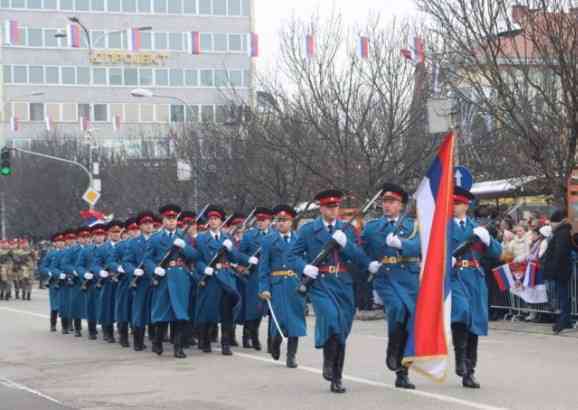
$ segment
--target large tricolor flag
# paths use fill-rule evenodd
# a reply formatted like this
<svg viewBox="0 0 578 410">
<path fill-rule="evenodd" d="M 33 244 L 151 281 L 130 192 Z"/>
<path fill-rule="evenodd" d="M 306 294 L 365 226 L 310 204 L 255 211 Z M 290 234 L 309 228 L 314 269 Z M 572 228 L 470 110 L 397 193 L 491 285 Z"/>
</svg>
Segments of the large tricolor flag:
<svg viewBox="0 0 578 410">
<path fill-rule="evenodd" d="M 137 28 L 129 28 L 131 29 L 127 29 L 127 33 L 128 45 L 129 50 L 135 52 L 140 50 L 141 48 L 141 38 L 142 36 L 141 31 Z"/>
<path fill-rule="evenodd" d="M 450 333 L 451 309 L 450 275 L 451 269 L 451 257 L 450 242 L 453 203 L 453 154 L 455 137 L 452 131 L 445 138 L 429 170 L 416 191 L 417 211 L 421 244 L 422 262 L 420 278 L 420 287 L 416 304 L 415 313 L 409 323 L 409 335 L 403 363 L 439 382 L 445 379 L 448 367 L 448 342 Z"/>
<path fill-rule="evenodd" d="M 68 46 L 72 48 L 80 48 L 81 44 L 81 29 L 79 25 L 75 23 L 67 25 L 67 38 Z"/>
<path fill-rule="evenodd" d="M 19 40 L 19 34 L 18 21 L 8 19 L 4 21 L 4 43 L 12 46 L 18 44 Z"/>
<path fill-rule="evenodd" d="M 413 64 L 416 65 L 425 63 L 425 48 L 423 40 L 419 37 L 415 37 L 413 43 L 410 47 L 405 49 L 401 49 L 401 55 Z"/>
<path fill-rule="evenodd" d="M 359 58 L 364 59 L 368 59 L 369 55 L 369 38 L 366 36 L 361 36 L 358 43 L 357 50 L 357 54 Z"/>
<path fill-rule="evenodd" d="M 189 33 L 189 46 L 188 44 L 190 54 L 197 55 L 201 54 L 200 36 L 199 32 L 194 31 Z"/>
</svg>

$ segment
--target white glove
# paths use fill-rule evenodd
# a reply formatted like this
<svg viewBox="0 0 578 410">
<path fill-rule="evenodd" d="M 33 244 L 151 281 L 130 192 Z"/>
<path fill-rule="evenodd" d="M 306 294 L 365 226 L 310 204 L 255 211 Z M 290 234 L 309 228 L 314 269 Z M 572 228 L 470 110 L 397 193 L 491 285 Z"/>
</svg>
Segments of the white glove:
<svg viewBox="0 0 578 410">
<path fill-rule="evenodd" d="M 173 243 L 173 245 L 182 249 L 184 249 L 186 245 L 186 243 L 183 239 L 179 238 L 176 238 Z"/>
<path fill-rule="evenodd" d="M 59 279 L 62 280 L 66 279 L 66 275 L 63 273 L 59 275 Z"/>
<path fill-rule="evenodd" d="M 101 278 L 106 278 L 110 275 L 109 274 L 107 271 L 103 270 L 101 270 L 100 273 L 99 272 Z"/>
<path fill-rule="evenodd" d="M 144 275 L 144 270 L 139 268 L 136 268 L 133 273 L 134 276 L 140 277 Z"/>
<path fill-rule="evenodd" d="M 84 279 L 88 280 L 92 280 L 94 277 L 94 275 L 92 273 L 88 272 L 84 274 Z"/>
<path fill-rule="evenodd" d="M 53 272 L 48 271 L 47 273 L 50 278 L 53 276 L 52 273 Z"/>
<path fill-rule="evenodd" d="M 371 261 L 373 262 L 370 262 L 368 269 L 371 274 L 376 274 L 380 269 L 382 265 L 380 262 L 376 261 Z"/>
<path fill-rule="evenodd" d="M 74 276 L 78 277 L 79 276 L 77 272 L 75 270 L 72 272 Z"/>
<path fill-rule="evenodd" d="M 313 279 L 315 279 L 318 277 L 319 273 L 319 268 L 313 265 L 305 265 L 303 272 L 303 274 Z"/>
<path fill-rule="evenodd" d="M 212 267 L 208 266 L 207 266 L 204 271 L 204 274 L 207 276 L 213 276 L 214 274 L 214 269 Z"/>
<path fill-rule="evenodd" d="M 223 242 L 223 245 L 229 252 L 232 251 L 233 247 L 233 244 L 231 240 L 227 239 L 226 238 Z"/>
<path fill-rule="evenodd" d="M 490 235 L 486 228 L 482 227 L 475 227 L 473 231 L 474 235 L 476 235 L 486 246 L 490 246 L 491 239 Z"/>
<path fill-rule="evenodd" d="M 248 259 L 248 263 L 251 265 L 258 265 L 259 261 L 258 257 L 252 256 Z"/>
<path fill-rule="evenodd" d="M 345 248 L 345 247 L 347 243 L 347 237 L 345 233 L 341 230 L 337 230 L 333 233 L 332 237 L 339 245 L 341 248 Z"/>
<path fill-rule="evenodd" d="M 157 276 L 164 277 L 166 274 L 166 270 L 164 268 L 160 267 L 156 267 L 154 271 L 154 272 Z"/>
<path fill-rule="evenodd" d="M 402 249 L 402 242 L 398 236 L 393 234 L 394 233 L 389 233 L 386 238 L 386 245 L 393 248 L 400 250 Z"/>
<path fill-rule="evenodd" d="M 122 274 L 126 273 L 125 272 L 122 266 L 120 264 L 117 269 L 117 272 Z"/>
<path fill-rule="evenodd" d="M 456 258 L 452 256 L 452 265 L 451 263 L 452 269 L 456 264 L 457 260 Z"/>
</svg>

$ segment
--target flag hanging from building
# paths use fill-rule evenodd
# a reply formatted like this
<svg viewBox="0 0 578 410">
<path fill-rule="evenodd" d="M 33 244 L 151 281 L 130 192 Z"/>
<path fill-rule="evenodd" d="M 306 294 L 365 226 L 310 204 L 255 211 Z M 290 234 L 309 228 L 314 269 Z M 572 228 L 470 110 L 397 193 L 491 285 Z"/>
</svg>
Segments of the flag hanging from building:
<svg viewBox="0 0 578 410">
<path fill-rule="evenodd" d="M 141 31 L 137 28 L 129 28 L 131 29 L 127 29 L 127 33 L 128 45 L 129 50 L 135 52 L 140 50 L 141 49 L 142 35 Z"/>
<path fill-rule="evenodd" d="M 316 42 L 314 34 L 307 34 L 305 38 L 305 54 L 308 59 L 311 59 L 315 57 L 316 53 Z"/>
<path fill-rule="evenodd" d="M 412 45 L 408 48 L 401 50 L 401 55 L 413 64 L 416 65 L 425 63 L 425 48 L 423 40 L 419 37 L 415 37 Z"/>
<path fill-rule="evenodd" d="M 368 59 L 369 55 L 369 38 L 366 36 L 361 36 L 358 43 L 357 50 L 357 54 L 359 58 L 364 59 Z"/>
<path fill-rule="evenodd" d="M 416 303 L 415 313 L 409 322 L 409 335 L 403 362 L 419 372 L 437 381 L 445 380 L 448 368 L 448 343 L 451 321 L 451 289 L 450 285 L 451 261 L 450 242 L 453 204 L 453 154 L 455 137 L 452 131 L 445 138 L 432 165 L 416 191 L 417 210 L 423 263 L 421 269 L 419 290 Z"/>
<path fill-rule="evenodd" d="M 47 115 L 46 117 L 45 115 L 45 128 L 48 132 L 52 131 L 53 127 L 52 120 L 51 116 Z"/>
<path fill-rule="evenodd" d="M 87 131 L 89 128 L 90 124 L 89 119 L 83 116 L 81 116 L 79 120 L 80 130 L 83 131 Z"/>
<path fill-rule="evenodd" d="M 249 33 L 248 37 L 249 39 L 249 43 L 248 41 L 249 47 L 249 56 L 254 58 L 259 57 L 259 38 L 257 33 Z"/>
<path fill-rule="evenodd" d="M 77 24 L 69 24 L 67 27 L 67 38 L 68 46 L 72 48 L 80 48 L 81 44 L 81 29 L 79 25 Z"/>
<path fill-rule="evenodd" d="M 201 54 L 200 33 L 198 32 L 191 32 L 189 36 L 189 53 L 195 55 L 199 55 Z"/>
<path fill-rule="evenodd" d="M 17 20 L 13 20 L 7 19 L 4 23 L 4 43 L 13 46 L 18 44 L 19 40 L 19 31 L 18 24 Z"/>
<path fill-rule="evenodd" d="M 10 119 L 10 128 L 12 132 L 18 132 L 19 128 L 19 119 L 18 117 L 13 115 Z"/>
<path fill-rule="evenodd" d="M 113 129 L 114 131 L 118 131 L 120 130 L 121 122 L 121 118 L 119 114 L 115 114 L 113 118 Z"/>
</svg>

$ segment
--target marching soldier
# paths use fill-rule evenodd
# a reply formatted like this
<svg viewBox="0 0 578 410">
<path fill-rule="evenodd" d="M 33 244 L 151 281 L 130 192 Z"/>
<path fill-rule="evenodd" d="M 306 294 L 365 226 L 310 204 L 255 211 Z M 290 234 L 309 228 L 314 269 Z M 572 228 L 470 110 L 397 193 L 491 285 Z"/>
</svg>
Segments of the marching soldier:
<svg viewBox="0 0 578 410">
<path fill-rule="evenodd" d="M 11 297 L 11 285 L 9 281 L 10 274 L 12 262 L 12 255 L 9 246 L 9 241 L 5 240 L 0 240 L 0 300 L 9 300 Z"/>
<path fill-rule="evenodd" d="M 373 287 L 383 301 L 388 325 L 388 343 L 386 357 L 386 366 L 396 374 L 395 386 L 399 388 L 414 389 L 414 385 L 409 381 L 407 368 L 401 365 L 408 337 L 408 327 L 411 316 L 414 312 L 419 284 L 420 262 L 420 244 L 417 232 L 417 223 L 411 218 L 401 214 L 403 207 L 407 204 L 409 195 L 399 186 L 394 184 L 385 184 L 382 188 L 383 217 L 374 220 L 367 223 L 361 237 L 365 252 L 372 259 L 382 263 L 372 263 L 370 273 L 375 276 Z"/>
<path fill-rule="evenodd" d="M 461 245 L 475 237 L 476 240 L 471 247 L 465 249 L 464 253 L 453 260 L 453 268 L 451 278 L 452 300 L 452 337 L 454 346 L 456 362 L 456 374 L 461 377 L 463 386 L 467 388 L 479 388 L 480 384 L 473 378 L 477 362 L 478 337 L 488 335 L 488 311 L 487 306 L 488 292 L 484 274 L 479 261 L 481 256 L 485 254 L 491 257 L 498 258 L 502 253 L 501 245 L 491 236 L 486 228 L 478 226 L 476 222 L 467 217 L 468 205 L 476 198 L 470 192 L 459 187 L 455 187 L 454 194 L 454 218 L 451 230 L 452 239 L 452 253 Z"/>
<path fill-rule="evenodd" d="M 196 283 L 191 275 L 191 287 L 189 304 L 188 308 L 189 320 L 184 323 L 183 328 L 183 342 L 184 348 L 188 348 L 197 344 L 194 335 L 194 315 L 196 300 Z M 188 245 L 195 249 L 196 246 L 197 227 L 196 220 L 196 213 L 193 211 L 183 211 L 179 218 L 179 228 L 183 230 L 184 237 Z M 192 265 L 191 270 L 196 269 Z"/>
<path fill-rule="evenodd" d="M 246 277 L 247 279 L 244 285 L 244 291 L 242 295 L 242 303 L 241 316 L 244 325 L 243 338 L 243 348 L 251 347 L 246 342 L 245 334 L 248 334 L 252 347 L 256 350 L 261 350 L 261 345 L 259 339 L 259 327 L 265 311 L 263 301 L 258 297 L 259 291 L 259 275 L 256 271 L 248 270 Z M 252 228 L 246 232 L 240 242 L 239 251 L 246 255 L 257 255 L 262 246 L 263 239 L 270 233 L 270 228 L 272 217 L 272 212 L 269 208 L 259 207 L 255 211 L 255 216 L 257 223 L 257 228 Z"/>
<path fill-rule="evenodd" d="M 297 215 L 293 208 L 287 205 L 279 205 L 272 210 L 276 220 L 276 229 L 264 238 L 262 242 L 263 247 L 259 267 L 260 280 L 259 295 L 261 299 L 270 301 L 282 331 L 288 339 L 286 365 L 290 368 L 296 368 L 297 364 L 295 358 L 298 347 L 298 338 L 306 335 L 305 310 L 305 299 L 298 294 L 297 289 L 300 283 L 300 278 L 289 266 L 288 258 L 292 242 L 296 241 L 296 235 L 292 230 L 293 219 Z M 283 338 L 276 327 L 270 324 L 269 331 L 271 338 L 271 354 L 274 360 L 280 360 L 280 349 Z"/>
<path fill-rule="evenodd" d="M 40 264 L 40 273 L 48 278 L 50 312 L 50 331 L 55 333 L 58 316 L 59 304 L 59 289 L 58 280 L 59 280 L 57 272 L 53 268 L 60 253 L 63 246 L 63 239 L 62 234 L 58 233 L 53 235 L 51 239 L 53 246 L 53 248 L 46 253 Z"/>
<path fill-rule="evenodd" d="M 78 261 L 83 247 L 88 244 L 90 237 L 90 229 L 87 227 L 81 227 L 76 232 L 77 241 L 71 241 L 61 264 L 63 270 L 67 276 L 66 285 L 69 295 L 68 309 L 69 317 L 72 321 L 75 333 L 75 337 L 81 337 L 82 323 L 82 319 L 85 315 L 85 296 L 81 289 L 81 279 L 77 271 Z"/>
<path fill-rule="evenodd" d="M 351 274 L 347 270 L 346 264 L 353 262 L 367 270 L 370 261 L 357 245 L 352 228 L 337 219 L 343 193 L 336 190 L 327 190 L 317 194 L 315 199 L 319 204 L 321 216 L 314 221 L 301 226 L 290 250 L 289 263 L 293 271 L 313 280 L 308 293 L 315 311 L 316 323 L 315 346 L 324 350 L 323 378 L 331 382 L 330 390 L 334 393 L 343 393 L 347 390 L 342 386 L 342 376 L 346 347 L 346 341 L 351 329 L 355 313 L 355 307 Z M 338 245 L 318 267 L 311 263 L 332 238 Z"/>
<path fill-rule="evenodd" d="M 63 329 L 62 334 L 69 334 L 72 329 L 71 312 L 71 288 L 73 272 L 78 250 L 76 244 L 76 240 L 77 238 L 75 230 L 71 229 L 64 232 L 65 247 L 59 255 L 56 266 L 60 279 L 60 287 L 59 296 L 60 300 L 59 307 L 59 312 Z"/>
<path fill-rule="evenodd" d="M 183 348 L 183 339 L 185 324 L 190 319 L 188 310 L 191 288 L 191 274 L 187 269 L 187 264 L 195 263 L 198 258 L 198 253 L 186 242 L 184 233 L 177 229 L 178 217 L 182 210 L 178 205 L 169 204 L 158 209 L 163 221 L 163 228 L 152 237 L 146 252 L 144 266 L 149 275 L 153 275 L 153 280 L 158 284 L 153 288 L 151 311 L 151 321 L 155 326 L 155 339 L 153 343 L 153 351 L 160 356 L 163 352 L 163 337 L 169 323 L 173 323 L 174 332 L 173 336 L 174 358 L 186 358 Z"/>
</svg>

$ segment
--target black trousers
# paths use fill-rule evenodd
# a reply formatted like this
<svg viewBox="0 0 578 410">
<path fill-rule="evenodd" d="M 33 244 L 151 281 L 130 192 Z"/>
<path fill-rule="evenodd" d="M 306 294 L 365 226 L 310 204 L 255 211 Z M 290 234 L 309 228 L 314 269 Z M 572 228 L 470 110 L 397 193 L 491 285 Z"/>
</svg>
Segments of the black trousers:
<svg viewBox="0 0 578 410">
<path fill-rule="evenodd" d="M 220 308 L 221 322 L 223 326 L 228 326 L 232 327 L 234 319 L 233 315 L 233 311 L 236 301 L 235 297 L 227 293 L 223 293 L 223 295 Z"/>
</svg>

